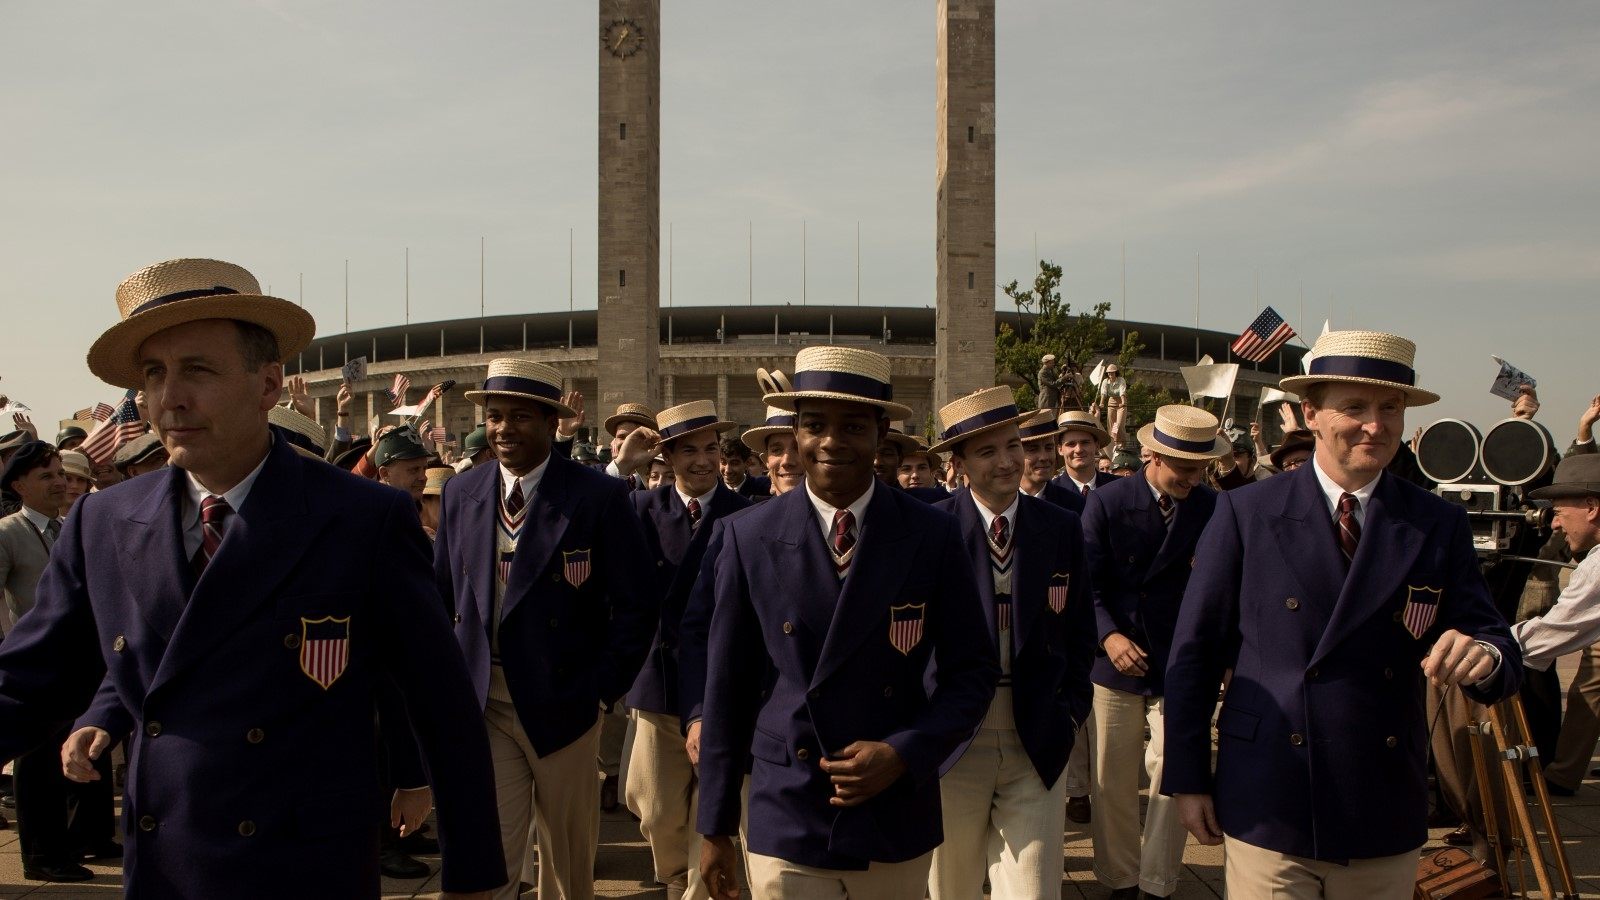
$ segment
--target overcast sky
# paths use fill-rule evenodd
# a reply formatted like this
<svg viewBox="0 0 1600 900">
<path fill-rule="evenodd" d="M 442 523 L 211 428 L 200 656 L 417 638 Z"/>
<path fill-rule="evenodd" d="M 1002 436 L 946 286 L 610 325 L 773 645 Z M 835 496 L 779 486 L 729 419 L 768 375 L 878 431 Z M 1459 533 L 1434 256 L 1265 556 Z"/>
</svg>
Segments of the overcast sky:
<svg viewBox="0 0 1600 900">
<path fill-rule="evenodd" d="M 1002 0 L 998 16 L 998 280 L 1032 279 L 1035 251 L 1066 266 L 1065 295 L 1076 304 L 1123 300 L 1121 250 L 1126 243 L 1128 318 L 1189 325 L 1195 319 L 1198 254 L 1201 326 L 1237 332 L 1269 302 L 1311 341 L 1330 314 L 1335 327 L 1393 330 L 1418 340 L 1420 381 L 1446 399 L 1411 416 L 1414 425 L 1452 414 L 1489 426 L 1507 411 L 1488 391 L 1496 352 L 1539 378 L 1544 421 L 1564 445 L 1600 378 L 1592 362 L 1600 316 L 1600 5 L 1580 3 L 1098 4 Z M 86 373 L 86 347 L 115 318 L 114 287 L 130 271 L 169 257 L 210 256 L 242 263 L 281 296 L 304 299 L 324 335 L 344 331 L 344 264 L 349 259 L 351 329 L 397 324 L 404 318 L 404 253 L 410 247 L 412 322 L 477 315 L 480 237 L 486 239 L 489 314 L 564 309 L 568 302 L 568 229 L 575 235 L 576 306 L 595 306 L 597 4 L 590 2 L 303 2 L 299 0 L 145 0 L 139 3 L 5 0 L 0 18 L 0 391 L 32 405 L 42 426 L 116 392 Z M 665 0 L 662 27 L 662 302 L 667 303 L 669 222 L 675 305 L 747 303 L 747 228 L 754 227 L 754 302 L 800 302 L 802 222 L 807 233 L 807 300 L 854 303 L 856 223 L 861 229 L 863 304 L 931 305 L 934 297 L 935 5 L 931 0 L 810 0 L 794 3 Z"/>
</svg>

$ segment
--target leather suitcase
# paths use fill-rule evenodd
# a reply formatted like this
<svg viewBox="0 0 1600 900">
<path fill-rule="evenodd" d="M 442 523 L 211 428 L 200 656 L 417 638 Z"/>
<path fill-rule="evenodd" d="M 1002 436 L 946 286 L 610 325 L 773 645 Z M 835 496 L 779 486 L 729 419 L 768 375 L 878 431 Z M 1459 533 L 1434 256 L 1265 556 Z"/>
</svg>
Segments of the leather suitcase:
<svg viewBox="0 0 1600 900">
<path fill-rule="evenodd" d="M 1447 848 L 1423 854 L 1418 863 L 1414 900 L 1480 900 L 1500 896 L 1500 882 L 1495 872 L 1482 864 L 1466 851 L 1458 848 Z"/>
</svg>

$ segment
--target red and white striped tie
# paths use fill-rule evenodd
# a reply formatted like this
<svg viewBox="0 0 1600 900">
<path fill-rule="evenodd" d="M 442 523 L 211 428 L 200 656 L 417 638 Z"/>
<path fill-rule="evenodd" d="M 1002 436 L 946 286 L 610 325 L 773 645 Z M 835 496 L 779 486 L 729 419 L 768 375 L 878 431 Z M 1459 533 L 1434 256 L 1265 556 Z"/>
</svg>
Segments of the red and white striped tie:
<svg viewBox="0 0 1600 900">
<path fill-rule="evenodd" d="M 1340 547 L 1347 561 L 1352 561 L 1359 543 L 1361 528 L 1355 516 L 1355 512 L 1359 507 L 1359 500 L 1351 493 L 1342 493 L 1338 505 L 1338 533 Z"/>
<path fill-rule="evenodd" d="M 201 507 L 202 543 L 198 554 L 196 572 L 203 570 L 216 553 L 225 535 L 226 527 L 226 516 L 233 511 L 225 499 L 219 496 L 211 495 L 202 499 Z"/>
</svg>

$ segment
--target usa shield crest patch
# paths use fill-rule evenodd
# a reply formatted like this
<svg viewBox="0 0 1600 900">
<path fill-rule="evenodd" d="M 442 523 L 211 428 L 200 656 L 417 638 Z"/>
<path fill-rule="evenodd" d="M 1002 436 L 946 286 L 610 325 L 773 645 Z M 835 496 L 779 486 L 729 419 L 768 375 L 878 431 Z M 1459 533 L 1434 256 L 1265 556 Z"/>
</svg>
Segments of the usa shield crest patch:
<svg viewBox="0 0 1600 900">
<path fill-rule="evenodd" d="M 591 549 L 586 549 L 571 551 L 563 551 L 564 575 L 567 582 L 574 588 L 580 587 L 588 578 L 591 572 Z"/>
<path fill-rule="evenodd" d="M 995 597 L 997 621 L 997 627 L 999 631 L 1003 632 L 1011 630 L 1012 606 L 1012 599 L 1010 595 L 1002 594 Z"/>
<path fill-rule="evenodd" d="M 325 690 L 340 678 L 346 669 L 349 658 L 349 637 L 351 617 L 335 618 L 329 615 L 318 619 L 301 618 L 302 636 L 299 662 L 303 673 Z"/>
<path fill-rule="evenodd" d="M 890 641 L 892 646 L 904 655 L 908 655 L 922 641 L 926 603 L 890 606 Z"/>
<path fill-rule="evenodd" d="M 1064 610 L 1068 598 L 1070 578 L 1070 573 L 1053 573 L 1047 594 L 1048 604 L 1053 613 L 1059 614 Z"/>
<path fill-rule="evenodd" d="M 509 576 L 514 556 L 514 552 L 508 552 L 502 551 L 499 555 L 496 567 L 496 576 L 501 584 L 505 584 L 509 583 Z"/>
<path fill-rule="evenodd" d="M 1402 614 L 1402 621 L 1408 632 L 1419 639 L 1428 631 L 1436 620 L 1442 595 L 1442 589 L 1423 586 L 1408 586 L 1407 601 Z"/>
</svg>

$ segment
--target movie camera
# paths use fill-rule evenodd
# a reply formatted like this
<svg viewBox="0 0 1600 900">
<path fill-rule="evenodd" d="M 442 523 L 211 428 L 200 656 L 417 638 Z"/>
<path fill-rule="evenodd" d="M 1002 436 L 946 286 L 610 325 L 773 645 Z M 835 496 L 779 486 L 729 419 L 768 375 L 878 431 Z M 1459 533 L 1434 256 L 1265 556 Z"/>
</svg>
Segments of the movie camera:
<svg viewBox="0 0 1600 900">
<path fill-rule="evenodd" d="M 1512 556 L 1506 553 L 1520 528 L 1549 531 L 1552 513 L 1548 501 L 1530 501 L 1524 495 L 1554 467 L 1559 457 L 1549 431 L 1530 419 L 1510 418 L 1500 421 L 1483 433 L 1470 423 L 1446 417 L 1423 428 L 1415 446 L 1418 464 L 1425 476 L 1438 483 L 1433 491 L 1439 496 L 1464 508 L 1472 524 L 1475 548 L 1481 557 L 1539 562 L 1548 561 Z"/>
</svg>

